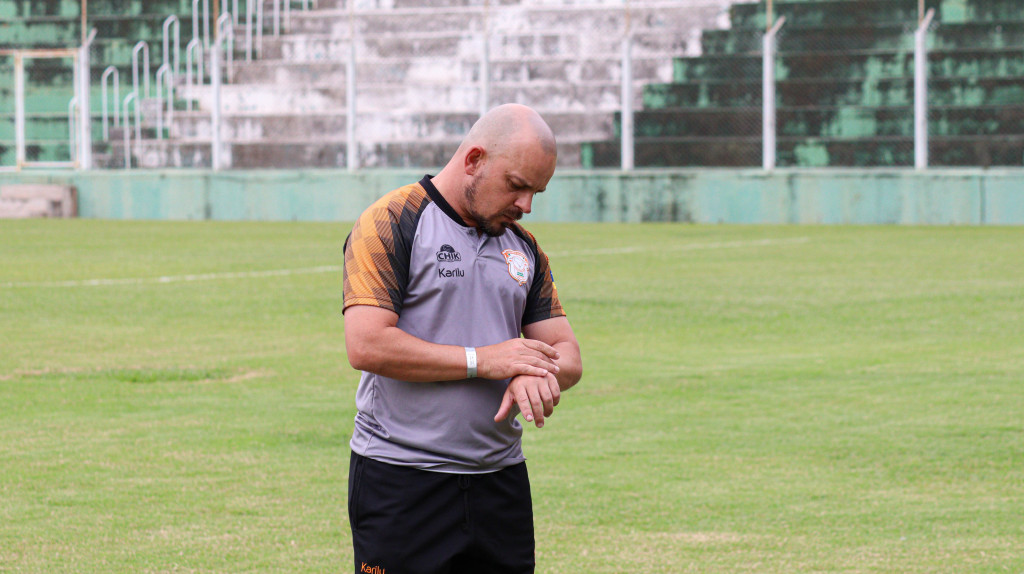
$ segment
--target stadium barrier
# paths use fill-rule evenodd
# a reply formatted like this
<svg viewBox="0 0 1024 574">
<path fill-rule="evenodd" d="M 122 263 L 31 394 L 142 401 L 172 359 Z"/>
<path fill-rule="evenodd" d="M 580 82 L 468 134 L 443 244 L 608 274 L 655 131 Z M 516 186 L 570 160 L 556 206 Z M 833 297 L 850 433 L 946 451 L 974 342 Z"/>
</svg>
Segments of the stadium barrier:
<svg viewBox="0 0 1024 574">
<path fill-rule="evenodd" d="M 545 192 L 536 197 L 528 222 L 667 222 L 759 224 L 1024 225 L 1024 169 L 938 169 L 919 171 L 908 169 L 747 170 L 679 169 L 623 171 L 601 170 L 559 170 Z M 354 172 L 339 170 L 277 170 L 219 171 L 203 170 L 65 171 L 0 173 L 0 183 L 44 183 L 70 185 L 79 189 L 79 217 L 107 219 L 302 221 L 353 221 L 367 205 L 388 191 L 421 178 L 425 170 L 362 170 Z"/>
</svg>

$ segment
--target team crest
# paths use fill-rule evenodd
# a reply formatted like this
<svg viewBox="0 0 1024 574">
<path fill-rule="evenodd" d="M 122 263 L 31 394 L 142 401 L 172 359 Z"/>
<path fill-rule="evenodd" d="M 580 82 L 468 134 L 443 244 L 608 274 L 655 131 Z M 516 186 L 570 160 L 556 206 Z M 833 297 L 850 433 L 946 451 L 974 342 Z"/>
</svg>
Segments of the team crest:
<svg viewBox="0 0 1024 574">
<path fill-rule="evenodd" d="M 522 286 L 527 282 L 530 269 L 529 261 L 524 253 L 516 250 L 508 249 L 502 252 L 507 264 L 510 276 Z"/>
</svg>

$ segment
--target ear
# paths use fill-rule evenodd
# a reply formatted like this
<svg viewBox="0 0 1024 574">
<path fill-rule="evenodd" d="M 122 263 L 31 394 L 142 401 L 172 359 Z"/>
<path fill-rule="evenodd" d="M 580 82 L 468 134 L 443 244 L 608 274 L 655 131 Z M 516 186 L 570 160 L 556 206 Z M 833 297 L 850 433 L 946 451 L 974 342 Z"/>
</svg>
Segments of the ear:
<svg viewBox="0 0 1024 574">
<path fill-rule="evenodd" d="M 465 156 L 464 163 L 465 173 L 468 175 L 474 175 L 479 172 L 486 160 L 486 153 L 484 149 L 474 146 L 468 150 Z"/>
</svg>

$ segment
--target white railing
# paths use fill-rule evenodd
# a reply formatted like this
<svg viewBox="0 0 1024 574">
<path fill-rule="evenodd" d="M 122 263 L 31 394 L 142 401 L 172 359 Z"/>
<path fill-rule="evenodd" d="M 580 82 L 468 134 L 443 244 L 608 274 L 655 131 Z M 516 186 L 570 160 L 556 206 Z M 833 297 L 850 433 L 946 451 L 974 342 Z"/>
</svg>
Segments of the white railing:
<svg viewBox="0 0 1024 574">
<path fill-rule="evenodd" d="M 180 22 L 176 15 L 171 15 L 166 18 L 163 24 L 163 42 L 162 63 L 165 65 L 171 65 L 175 76 L 179 75 L 180 67 Z M 170 29 L 173 25 L 173 47 L 170 41 L 171 38 Z"/>
<path fill-rule="evenodd" d="M 167 116 L 168 118 L 167 123 L 168 133 L 170 131 L 173 120 L 173 72 L 171 68 L 168 64 L 163 64 L 157 71 L 156 79 L 157 117 L 157 125 L 156 138 L 160 140 L 164 139 L 164 87 L 166 84 L 167 92 L 167 101 L 168 105 Z"/>
<path fill-rule="evenodd" d="M 192 111 L 193 107 L 194 95 L 193 89 L 194 85 L 202 85 L 204 80 L 204 52 L 202 44 L 198 39 L 194 39 L 186 46 L 186 71 L 185 75 L 186 91 L 186 107 L 187 111 Z M 193 69 L 195 66 L 196 72 L 195 84 L 193 77 Z"/>
<path fill-rule="evenodd" d="M 113 76 L 113 123 L 114 127 L 119 127 L 120 123 L 119 106 L 120 99 L 119 92 L 119 74 L 118 69 L 114 66 L 108 66 L 103 73 L 101 77 L 101 106 L 102 128 L 103 140 L 109 140 L 108 113 L 108 78 Z"/>
<path fill-rule="evenodd" d="M 148 98 L 150 92 L 149 88 L 150 68 L 149 51 L 148 44 L 144 41 L 139 41 L 134 47 L 132 53 L 132 84 L 134 93 L 139 93 L 139 52 L 145 53 L 143 60 L 143 80 L 144 90 L 142 93 L 142 97 Z"/>
</svg>

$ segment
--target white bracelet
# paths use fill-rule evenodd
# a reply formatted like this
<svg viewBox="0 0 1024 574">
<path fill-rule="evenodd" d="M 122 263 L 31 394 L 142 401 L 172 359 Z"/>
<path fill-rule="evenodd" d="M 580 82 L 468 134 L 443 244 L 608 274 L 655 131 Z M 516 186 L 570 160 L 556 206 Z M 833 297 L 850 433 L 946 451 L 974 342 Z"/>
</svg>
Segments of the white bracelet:
<svg viewBox="0 0 1024 574">
<path fill-rule="evenodd" d="M 467 378 L 477 378 L 477 358 L 476 349 L 472 347 L 465 347 L 467 370 Z"/>
</svg>

